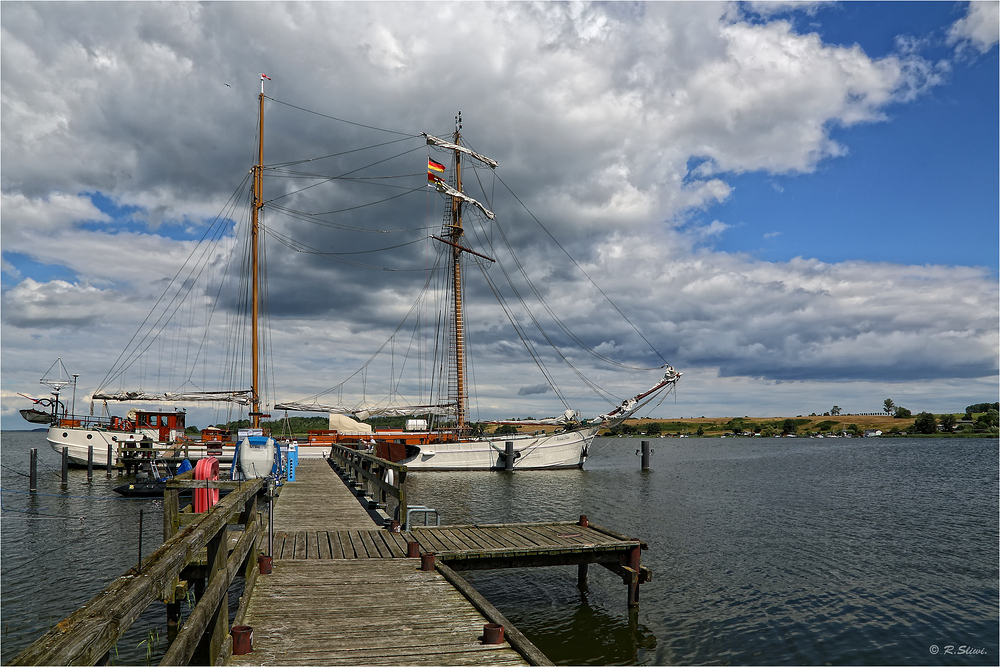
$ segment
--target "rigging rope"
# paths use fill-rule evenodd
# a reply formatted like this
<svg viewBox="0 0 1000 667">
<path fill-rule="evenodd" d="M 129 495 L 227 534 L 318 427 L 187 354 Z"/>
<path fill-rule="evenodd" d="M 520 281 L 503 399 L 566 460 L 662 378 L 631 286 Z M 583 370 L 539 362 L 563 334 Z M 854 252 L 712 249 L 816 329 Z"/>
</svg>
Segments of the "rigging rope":
<svg viewBox="0 0 1000 667">
<path fill-rule="evenodd" d="M 665 364 L 667 364 L 666 360 L 617 306 L 600 287 L 547 229 L 510 188 L 498 174 L 497 179 L 502 183 L 507 190 L 524 209 L 535 222 L 553 241 L 591 283 L 623 318 L 649 347 L 660 359 Z"/>
</svg>

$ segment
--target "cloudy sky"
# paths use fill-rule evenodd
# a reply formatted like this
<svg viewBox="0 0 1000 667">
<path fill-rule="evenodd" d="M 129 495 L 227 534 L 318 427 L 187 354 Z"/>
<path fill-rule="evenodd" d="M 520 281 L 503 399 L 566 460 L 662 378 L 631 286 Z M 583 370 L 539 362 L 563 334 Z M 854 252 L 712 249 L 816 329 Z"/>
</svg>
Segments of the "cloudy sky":
<svg viewBox="0 0 1000 667">
<path fill-rule="evenodd" d="M 528 274 L 552 310 L 534 310 L 580 373 L 618 398 L 643 390 L 658 378 L 654 367 L 667 361 L 685 374 L 678 391 L 651 413 L 656 417 L 771 415 L 879 411 L 886 397 L 914 411 L 962 411 L 967 404 L 998 399 L 998 6 L 996 2 L 698 3 L 23 3 L 7 1 L 1 14 L 2 138 L 2 427 L 24 428 L 19 394 L 45 395 L 38 381 L 58 356 L 78 378 L 78 406 L 95 389 L 219 214 L 233 217 L 212 252 L 220 276 L 241 234 L 241 220 L 226 207 L 254 161 L 260 72 L 266 73 L 265 164 L 328 156 L 325 160 L 267 170 L 265 216 L 270 343 L 268 400 L 302 399 L 342 382 L 384 343 L 417 298 L 436 252 L 444 202 L 424 185 L 426 158 L 448 159 L 424 144 L 419 132 L 448 135 L 460 110 L 465 140 L 501 166 L 468 173 L 465 183 L 498 214 L 495 223 L 469 216 L 469 244 L 502 262 L 483 271 L 471 263 L 467 283 L 477 418 L 556 415 L 564 408 L 518 343 L 485 278 L 509 291 L 503 271 Z M 161 390 L 182 353 L 150 347 L 157 359 L 137 363 L 122 380 Z M 565 399 L 587 417 L 608 408 L 575 373 L 550 360 Z M 553 316 L 608 360 L 571 352 Z M 217 422 L 219 413 L 191 406 L 189 423 Z M 360 391 L 373 396 L 380 372 L 372 365 Z M 189 386 L 211 389 L 208 376 L 188 376 Z M 401 334 L 391 346 L 398 365 L 407 339 Z M 515 315 L 530 336 L 541 336 L 523 315 Z M 321 183 L 301 172 L 345 177 Z"/>
</svg>

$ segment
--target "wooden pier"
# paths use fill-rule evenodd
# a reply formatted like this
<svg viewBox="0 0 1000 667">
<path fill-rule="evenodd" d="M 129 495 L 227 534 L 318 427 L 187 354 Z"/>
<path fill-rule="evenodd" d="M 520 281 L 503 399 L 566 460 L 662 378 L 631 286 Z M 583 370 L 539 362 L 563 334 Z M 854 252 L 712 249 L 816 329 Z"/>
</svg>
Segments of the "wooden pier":
<svg viewBox="0 0 1000 667">
<path fill-rule="evenodd" d="M 264 664 L 549 665 L 553 663 L 456 571 L 576 564 L 580 583 L 586 581 L 589 564 L 598 564 L 620 576 L 627 589 L 629 606 L 637 605 L 639 585 L 652 576 L 639 562 L 644 543 L 586 521 L 512 524 L 420 526 L 400 531 L 399 517 L 407 517 L 404 467 L 353 451 L 334 452 L 333 460 L 305 460 L 296 468 L 295 480 L 279 485 L 261 479 L 246 483 L 191 480 L 188 473 L 171 481 L 164 496 L 164 545 L 13 659 L 12 664 L 93 664 L 107 661 L 116 643 L 145 607 L 159 599 L 166 603 L 168 625 L 180 621 L 180 599 L 191 589 L 198 603 L 175 631 L 160 664 Z M 200 515 L 179 503 L 181 489 L 219 488 L 229 493 L 214 507 Z M 232 623 L 227 612 L 226 591 L 239 576 L 246 584 Z"/>
<path fill-rule="evenodd" d="M 586 578 L 588 564 L 598 563 L 617 573 L 636 590 L 639 582 L 649 579 L 649 572 L 638 564 L 639 551 L 647 545 L 583 521 L 518 524 L 419 526 L 405 533 L 373 526 L 373 512 L 366 508 L 326 462 L 309 462 L 299 467 L 295 481 L 285 485 L 275 507 L 272 574 L 258 578 L 245 612 L 236 622 L 253 628 L 252 653 L 230 657 L 230 664 L 453 664 L 551 664 L 549 660 L 454 570 L 577 564 L 581 579 Z M 486 623 L 503 624 L 507 642 L 497 645 L 483 644 Z"/>
</svg>

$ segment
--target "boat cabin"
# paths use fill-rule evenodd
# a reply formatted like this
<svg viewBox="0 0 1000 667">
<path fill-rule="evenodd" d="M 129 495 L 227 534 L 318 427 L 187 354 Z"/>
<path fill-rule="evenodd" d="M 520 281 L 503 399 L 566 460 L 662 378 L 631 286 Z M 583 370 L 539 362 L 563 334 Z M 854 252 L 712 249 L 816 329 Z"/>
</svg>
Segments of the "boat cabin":
<svg viewBox="0 0 1000 667">
<path fill-rule="evenodd" d="M 184 434 L 186 414 L 182 411 L 172 412 L 165 412 L 136 410 L 135 414 L 134 430 L 155 431 L 157 435 L 154 439 L 159 442 L 170 442 L 179 438 Z"/>
</svg>

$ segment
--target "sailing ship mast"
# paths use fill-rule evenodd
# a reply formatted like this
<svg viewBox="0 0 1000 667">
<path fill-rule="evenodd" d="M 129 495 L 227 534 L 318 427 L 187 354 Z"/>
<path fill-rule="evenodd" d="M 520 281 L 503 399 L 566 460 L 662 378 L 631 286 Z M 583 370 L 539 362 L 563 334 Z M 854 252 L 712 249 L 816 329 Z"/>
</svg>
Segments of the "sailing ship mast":
<svg viewBox="0 0 1000 667">
<path fill-rule="evenodd" d="M 252 300 L 251 329 L 251 356 L 252 364 L 251 409 L 250 414 L 252 428 L 259 428 L 262 414 L 260 408 L 259 373 L 259 336 L 258 327 L 259 305 L 259 275 L 258 254 L 259 232 L 259 213 L 263 206 L 263 142 L 264 120 L 264 80 L 267 75 L 261 74 L 261 91 L 259 95 L 258 160 L 253 170 L 253 203 L 251 213 L 251 295 Z"/>
<path fill-rule="evenodd" d="M 447 234 L 451 242 L 452 280 L 454 319 L 455 387 L 455 396 L 457 427 L 459 434 L 465 430 L 467 419 L 467 403 L 465 341 L 462 295 L 461 270 L 461 238 L 463 234 L 462 207 L 462 199 L 452 196 L 451 224 Z M 462 192 L 461 152 L 456 148 L 454 151 L 455 165 L 456 191 Z M 453 142 L 457 147 L 461 144 L 461 112 L 456 118 L 456 126 Z"/>
</svg>

